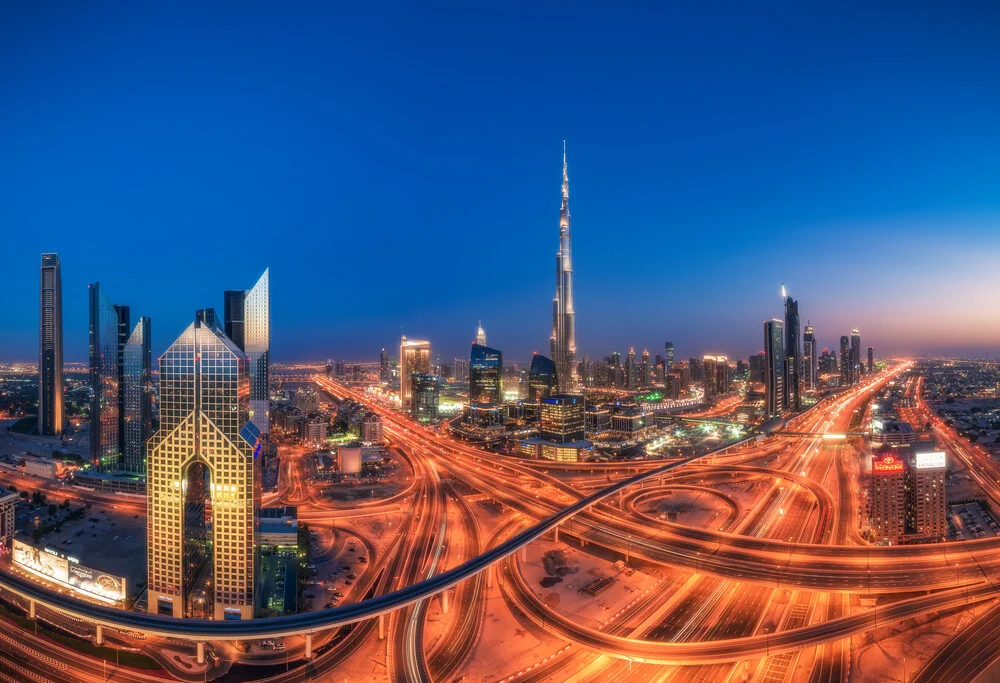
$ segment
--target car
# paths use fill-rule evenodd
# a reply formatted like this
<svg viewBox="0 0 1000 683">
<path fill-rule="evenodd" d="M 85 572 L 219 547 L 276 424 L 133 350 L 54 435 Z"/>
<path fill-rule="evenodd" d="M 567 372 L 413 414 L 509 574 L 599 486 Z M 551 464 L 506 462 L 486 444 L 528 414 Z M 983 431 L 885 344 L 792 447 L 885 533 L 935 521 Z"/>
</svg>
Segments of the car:
<svg viewBox="0 0 1000 683">
<path fill-rule="evenodd" d="M 352 546 L 348 548 L 349 552 L 356 552 L 356 548 Z"/>
<path fill-rule="evenodd" d="M 314 599 L 316 596 L 314 594 L 310 593 L 309 594 L 305 594 L 305 596 L 304 597 L 308 599 Z"/>
<path fill-rule="evenodd" d="M 363 564 L 368 562 L 367 556 L 361 556 L 358 558 L 358 562 Z"/>
<path fill-rule="evenodd" d="M 348 578 L 351 579 L 355 579 L 357 578 L 357 574 L 354 572 L 352 572 L 348 574 Z"/>
<path fill-rule="evenodd" d="M 345 585 L 352 585 L 353 581 L 349 579 L 344 581 Z"/>
<path fill-rule="evenodd" d="M 331 602 L 328 602 L 324 605 L 324 609 L 330 609 L 336 606 Z"/>
<path fill-rule="evenodd" d="M 275 645 L 275 649 L 280 650 L 284 650 L 286 645 L 282 642 L 277 642 Z"/>
</svg>

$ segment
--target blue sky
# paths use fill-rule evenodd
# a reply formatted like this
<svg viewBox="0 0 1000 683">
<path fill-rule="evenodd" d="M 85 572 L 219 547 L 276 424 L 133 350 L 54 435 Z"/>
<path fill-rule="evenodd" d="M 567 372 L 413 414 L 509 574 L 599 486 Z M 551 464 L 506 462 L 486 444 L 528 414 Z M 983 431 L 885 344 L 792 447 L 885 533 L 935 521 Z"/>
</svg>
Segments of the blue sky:
<svg viewBox="0 0 1000 683">
<path fill-rule="evenodd" d="M 561 144 L 568 139 L 580 356 L 675 343 L 679 357 L 716 351 L 744 357 L 762 345 L 761 320 L 782 314 L 778 283 L 784 281 L 826 346 L 855 325 L 882 352 L 947 351 L 982 354 L 1000 335 L 995 293 L 1000 290 L 1000 44 L 996 41 L 997 10 L 988 4 L 815 7 L 813 3 L 690 3 L 624 11 L 583 3 L 298 4 L 294 9 L 271 4 L 9 3 L 0 6 L 0 225 L 4 248 L 0 359 L 31 359 L 37 354 L 37 270 L 40 251 L 58 250 L 63 261 L 67 360 L 86 359 L 86 283 L 100 279 L 114 300 L 152 317 L 156 354 L 180 333 L 199 306 L 221 306 L 221 290 L 249 286 L 271 266 L 274 359 L 373 358 L 400 335 L 429 338 L 445 359 L 466 352 L 479 319 L 508 358 L 526 358 L 548 346 L 557 242 Z"/>
</svg>

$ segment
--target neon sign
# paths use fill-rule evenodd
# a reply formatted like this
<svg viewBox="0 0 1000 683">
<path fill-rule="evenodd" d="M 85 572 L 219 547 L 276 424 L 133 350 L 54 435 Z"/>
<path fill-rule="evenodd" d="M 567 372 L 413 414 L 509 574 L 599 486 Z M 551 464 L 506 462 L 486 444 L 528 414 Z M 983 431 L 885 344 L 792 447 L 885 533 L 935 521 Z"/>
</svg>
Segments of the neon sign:
<svg viewBox="0 0 1000 683">
<path fill-rule="evenodd" d="M 881 474 L 894 473 L 902 472 L 904 468 L 903 462 L 890 455 L 887 455 L 880 459 L 873 459 L 873 465 L 872 463 L 873 472 Z"/>
</svg>

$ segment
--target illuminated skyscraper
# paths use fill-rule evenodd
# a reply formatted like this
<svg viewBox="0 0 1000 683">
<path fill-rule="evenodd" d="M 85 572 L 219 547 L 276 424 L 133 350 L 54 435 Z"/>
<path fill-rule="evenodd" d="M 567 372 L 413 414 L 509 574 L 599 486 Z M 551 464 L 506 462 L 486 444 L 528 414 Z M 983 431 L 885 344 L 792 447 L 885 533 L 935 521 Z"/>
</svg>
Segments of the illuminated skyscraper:
<svg viewBox="0 0 1000 683">
<path fill-rule="evenodd" d="M 413 406 L 412 397 L 412 376 L 413 372 L 430 373 L 430 342 L 420 340 L 409 340 L 402 335 L 400 346 L 400 392 L 401 406 L 404 411 L 412 411 Z"/>
<path fill-rule="evenodd" d="M 639 380 L 640 386 L 645 387 L 649 386 L 651 374 L 650 355 L 648 349 L 644 349 L 641 357 L 640 370 L 640 376 Z"/>
<path fill-rule="evenodd" d="M 439 381 L 437 376 L 422 372 L 412 372 L 411 376 L 412 412 L 414 419 L 421 421 L 430 421 L 436 419 L 438 415 L 439 399 Z"/>
<path fill-rule="evenodd" d="M 560 238 L 556 264 L 556 294 L 553 300 L 553 330 L 551 338 L 551 356 L 556 366 L 559 380 L 559 389 L 563 392 L 574 392 L 578 387 L 575 329 L 575 314 L 573 292 L 573 270 L 571 252 L 571 223 L 569 205 L 569 184 L 565 147 L 564 143 L 562 194 L 562 203 L 560 213 Z"/>
<path fill-rule="evenodd" d="M 783 347 L 783 339 L 782 320 L 772 320 L 764 323 L 765 363 L 765 409 L 767 417 L 774 417 L 782 414 L 784 403 L 784 380 L 785 374 L 783 366 L 785 355 Z"/>
<path fill-rule="evenodd" d="M 802 360 L 802 350 L 800 332 L 800 321 L 797 302 L 790 297 L 785 297 L 785 304 L 784 348 L 785 356 L 784 370 L 785 374 L 784 383 L 785 395 L 784 399 L 785 407 L 792 410 L 797 410 L 801 407 L 800 394 L 800 376 Z"/>
<path fill-rule="evenodd" d="M 803 381 L 805 389 L 816 390 L 816 384 L 818 364 L 818 354 L 815 341 L 813 326 L 807 323 L 803 339 L 804 354 L 803 357 L 803 366 L 804 374 Z"/>
<path fill-rule="evenodd" d="M 249 364 L 250 393 L 249 412 L 250 418 L 262 434 L 269 433 L 269 365 L 270 331 L 269 268 L 265 270 L 253 287 L 246 292 L 244 310 L 245 353 Z"/>
<path fill-rule="evenodd" d="M 852 331 L 850 341 L 850 364 L 851 368 L 850 383 L 853 384 L 860 382 L 860 377 L 863 371 L 862 365 L 861 346 L 859 329 L 855 328 Z"/>
<path fill-rule="evenodd" d="M 848 336 L 842 335 L 840 339 L 840 366 L 840 382 L 841 386 L 849 386 L 852 382 L 852 367 L 850 343 Z"/>
<path fill-rule="evenodd" d="M 124 400 L 121 408 L 123 416 L 123 446 L 122 469 L 126 472 L 139 475 L 146 475 L 146 444 L 152 433 L 152 390 L 151 367 L 151 323 L 149 317 L 141 316 L 124 347 L 122 382 L 124 386 Z"/>
<path fill-rule="evenodd" d="M 702 365 L 704 376 L 703 384 L 704 400 L 707 405 L 714 405 L 716 400 L 717 388 L 717 360 L 715 356 L 705 355 L 702 360 Z"/>
<path fill-rule="evenodd" d="M 665 342 L 665 374 L 669 374 L 673 367 L 674 357 L 674 347 L 673 342 Z"/>
<path fill-rule="evenodd" d="M 383 346 L 380 356 L 380 381 L 384 382 L 388 382 L 390 378 L 390 369 L 388 355 L 386 350 Z"/>
<path fill-rule="evenodd" d="M 39 397 L 37 427 L 39 434 L 59 436 L 63 432 L 64 412 L 63 341 L 62 308 L 61 264 L 57 253 L 42 253 L 41 258 L 40 278 L 39 359 Z"/>
<path fill-rule="evenodd" d="M 480 325 L 477 336 L 477 342 L 472 345 L 469 364 L 470 398 L 470 403 L 482 403 L 497 404 L 503 401 L 503 363 L 501 351 L 485 346 L 485 333 Z"/>
<path fill-rule="evenodd" d="M 558 370 L 551 359 L 536 353 L 533 357 L 529 370 L 529 401 L 535 402 L 546 396 L 558 393 Z"/>
<path fill-rule="evenodd" d="M 259 476 L 255 450 L 260 444 L 260 432 L 249 417 L 250 373 L 246 355 L 217 327 L 196 319 L 159 358 L 161 426 L 149 442 L 147 475 L 148 575 L 149 612 L 179 617 L 202 611 L 218 620 L 253 618 L 256 569 L 254 520 L 260 501 Z M 205 506 L 207 499 L 211 505 L 211 524 Z"/>
<path fill-rule="evenodd" d="M 479 322 L 477 330 L 476 339 L 475 343 L 481 346 L 486 346 L 486 335 L 485 331 L 482 326 L 481 321 Z"/>
<path fill-rule="evenodd" d="M 119 460 L 121 453 L 119 388 L 120 384 L 119 355 L 119 314 L 99 283 L 88 284 L 89 314 L 89 377 L 91 392 L 90 419 L 90 463 L 98 472 L 112 472 L 119 470 Z"/>
<path fill-rule="evenodd" d="M 906 513 L 905 502 L 906 469 L 903 460 L 892 447 L 884 447 L 872 455 L 872 474 L 869 491 L 868 509 L 869 523 L 877 543 L 896 544 L 905 532 Z"/>
<path fill-rule="evenodd" d="M 626 357 L 625 364 L 625 378 L 626 388 L 629 390 L 635 390 L 637 387 L 638 381 L 637 383 L 638 373 L 636 363 L 636 358 L 634 348 L 630 347 L 629 351 Z"/>
</svg>

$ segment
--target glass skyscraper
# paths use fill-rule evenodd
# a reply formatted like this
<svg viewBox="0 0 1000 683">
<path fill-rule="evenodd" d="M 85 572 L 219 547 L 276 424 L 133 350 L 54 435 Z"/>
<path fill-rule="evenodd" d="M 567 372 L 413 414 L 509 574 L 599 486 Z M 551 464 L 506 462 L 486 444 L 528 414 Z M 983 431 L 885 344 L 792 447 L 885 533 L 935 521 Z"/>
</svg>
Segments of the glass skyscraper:
<svg viewBox="0 0 1000 683">
<path fill-rule="evenodd" d="M 182 617 L 191 612 L 213 615 L 215 619 L 248 619 L 253 617 L 256 568 L 254 518 L 260 502 L 259 473 L 255 456 L 261 437 L 249 414 L 250 370 L 246 355 L 219 328 L 197 320 L 184 331 L 159 359 L 160 383 L 160 427 L 149 442 L 147 469 L 148 589 L 150 613 Z M 211 501 L 211 529 L 204 508 L 206 497 Z"/>
<path fill-rule="evenodd" d="M 61 265 L 57 253 L 43 253 L 41 257 L 40 280 L 39 357 L 39 398 L 37 428 L 40 435 L 61 435 L 63 430 L 64 408 L 63 345 Z"/>
<path fill-rule="evenodd" d="M 254 286 L 246 292 L 244 307 L 244 319 L 245 351 L 249 365 L 250 391 L 250 417 L 261 433 L 269 433 L 269 360 L 270 338 L 269 269 L 265 270 Z"/>
<path fill-rule="evenodd" d="M 245 326 L 244 313 L 246 293 L 244 290 L 226 290 L 224 294 L 224 326 L 226 335 L 245 353 Z"/>
<path fill-rule="evenodd" d="M 422 372 L 413 372 L 411 376 L 412 398 L 412 414 L 415 420 L 430 421 L 436 419 L 438 415 L 439 395 L 438 376 Z"/>
<path fill-rule="evenodd" d="M 119 370 L 119 312 L 109 299 L 98 281 L 88 286 L 89 304 L 89 375 L 91 392 L 90 415 L 90 461 L 92 466 L 100 472 L 112 472 L 119 468 L 120 447 L 119 398 L 120 375 Z"/>
<path fill-rule="evenodd" d="M 477 343 L 472 345 L 469 366 L 470 390 L 470 403 L 480 403 L 497 404 L 503 401 L 503 363 L 501 351 Z"/>
<path fill-rule="evenodd" d="M 800 395 L 800 377 L 802 361 L 802 349 L 800 331 L 800 319 L 797 301 L 789 297 L 785 297 L 785 305 L 784 350 L 785 354 L 784 403 L 785 408 L 798 410 L 801 404 Z"/>
<path fill-rule="evenodd" d="M 146 472 L 146 443 L 152 433 L 151 331 L 151 320 L 143 315 L 137 323 L 124 347 L 123 356 L 123 370 L 124 398 L 122 409 L 124 429 L 123 436 L 122 470 L 129 473 L 144 476 Z"/>
<path fill-rule="evenodd" d="M 529 370 L 529 400 L 534 402 L 544 397 L 558 392 L 558 380 L 556 364 L 549 358 L 536 353 L 533 357 Z"/>
<path fill-rule="evenodd" d="M 421 340 L 410 340 L 402 335 L 400 346 L 400 394 L 401 406 L 404 411 L 411 411 L 413 407 L 412 384 L 412 376 L 414 372 L 428 373 L 430 369 L 430 342 Z"/>
<path fill-rule="evenodd" d="M 783 345 L 783 339 L 782 320 L 772 320 L 764 323 L 765 363 L 765 411 L 768 418 L 781 415 L 784 407 L 784 382 L 785 374 L 783 365 L 785 356 Z"/>
</svg>

